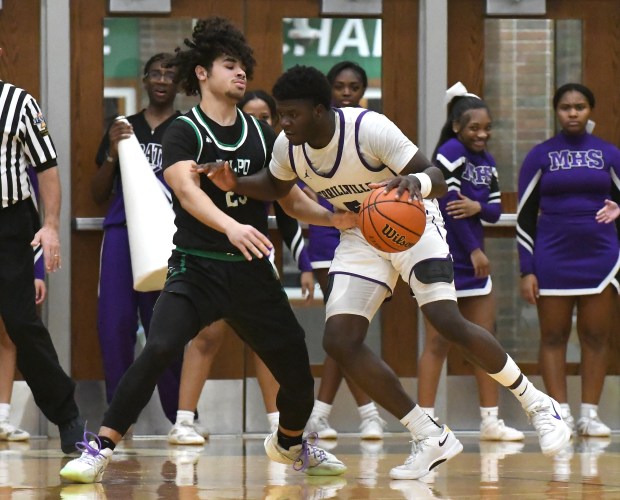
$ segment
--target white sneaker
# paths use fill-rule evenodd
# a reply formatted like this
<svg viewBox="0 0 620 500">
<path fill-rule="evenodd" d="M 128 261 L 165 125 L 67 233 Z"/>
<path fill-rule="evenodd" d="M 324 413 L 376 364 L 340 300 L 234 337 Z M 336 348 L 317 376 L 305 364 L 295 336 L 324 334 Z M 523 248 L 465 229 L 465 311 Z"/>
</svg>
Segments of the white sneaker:
<svg viewBox="0 0 620 500">
<path fill-rule="evenodd" d="M 306 434 L 316 433 L 319 439 L 337 439 L 337 431 L 330 426 L 328 421 L 326 417 L 321 417 L 311 416 L 306 424 L 305 431 Z"/>
<path fill-rule="evenodd" d="M 346 466 L 332 454 L 318 447 L 304 439 L 302 444 L 294 446 L 287 450 L 281 447 L 278 443 L 277 432 L 267 435 L 264 444 L 266 454 L 270 459 L 280 463 L 291 464 L 295 470 L 302 471 L 309 475 L 328 476 L 341 475 L 347 470 Z"/>
<path fill-rule="evenodd" d="M 209 431 L 205 425 L 203 425 L 200 419 L 195 419 L 193 425 L 196 432 L 203 437 L 203 438 L 208 439 L 210 434 Z"/>
<path fill-rule="evenodd" d="M 537 431 L 542 452 L 546 455 L 552 455 L 562 450 L 569 441 L 571 436 L 571 432 L 568 426 L 563 420 L 559 410 L 559 404 L 553 399 L 541 392 L 541 396 L 536 402 L 525 410 L 531 422 Z"/>
<path fill-rule="evenodd" d="M 596 437 L 608 437 L 611 433 L 611 429 L 601 421 L 597 414 L 592 415 L 594 416 L 586 417 L 581 417 L 577 423 L 577 432 L 579 436 Z"/>
<path fill-rule="evenodd" d="M 201 445 L 205 444 L 205 440 L 203 436 L 198 433 L 193 423 L 187 422 L 174 423 L 175 424 L 169 432 L 167 438 L 167 439 L 170 444 L 183 445 Z"/>
<path fill-rule="evenodd" d="M 389 475 L 393 479 L 418 479 L 426 475 L 437 466 L 455 456 L 463 450 L 462 445 L 447 426 L 443 424 L 441 436 L 417 436 L 412 442 L 412 452 L 403 465 L 392 468 Z"/>
<path fill-rule="evenodd" d="M 78 483 L 91 483 L 100 482 L 107 466 L 113 454 L 113 450 L 108 448 L 100 449 L 97 442 L 93 441 L 87 444 L 85 444 L 81 456 L 68 462 L 60 472 L 60 476 L 65 479 Z"/>
<path fill-rule="evenodd" d="M 0 440 L 9 441 L 24 441 L 29 439 L 30 437 L 29 433 L 14 426 L 7 420 L 0 422 Z"/>
<path fill-rule="evenodd" d="M 384 430 L 386 423 L 382 418 L 377 415 L 362 420 L 360 427 L 360 435 L 361 439 L 376 440 L 383 439 L 384 435 Z"/>
<path fill-rule="evenodd" d="M 568 425 L 571 434 L 576 431 L 575 430 L 575 420 L 572 415 L 571 416 L 570 410 L 566 411 L 564 409 L 560 409 L 560 415 L 562 415 L 562 419 L 566 425 Z"/>
<path fill-rule="evenodd" d="M 524 440 L 524 435 L 521 431 L 505 425 L 504 421 L 501 419 L 486 419 L 481 422 L 480 431 L 480 440 L 485 441 L 519 441 Z"/>
</svg>

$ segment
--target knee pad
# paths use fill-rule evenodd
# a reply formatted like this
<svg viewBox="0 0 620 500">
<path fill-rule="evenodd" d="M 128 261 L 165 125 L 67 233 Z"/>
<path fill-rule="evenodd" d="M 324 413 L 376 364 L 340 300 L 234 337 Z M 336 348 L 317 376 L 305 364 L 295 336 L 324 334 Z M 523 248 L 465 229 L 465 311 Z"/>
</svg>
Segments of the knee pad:
<svg viewBox="0 0 620 500">
<path fill-rule="evenodd" d="M 445 259 L 428 259 L 430 260 L 419 261 L 413 268 L 413 272 L 417 280 L 421 283 L 426 285 L 436 283 L 451 283 L 454 279 L 454 271 L 452 261 Z"/>
</svg>

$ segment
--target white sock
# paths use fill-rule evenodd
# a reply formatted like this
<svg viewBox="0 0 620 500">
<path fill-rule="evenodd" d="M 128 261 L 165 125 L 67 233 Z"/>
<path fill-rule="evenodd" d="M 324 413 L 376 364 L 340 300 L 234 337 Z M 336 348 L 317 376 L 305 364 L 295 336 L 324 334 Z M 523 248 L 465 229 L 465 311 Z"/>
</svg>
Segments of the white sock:
<svg viewBox="0 0 620 500">
<path fill-rule="evenodd" d="M 278 426 L 279 424 L 279 411 L 275 411 L 277 412 L 267 413 L 267 417 L 270 427 Z"/>
<path fill-rule="evenodd" d="M 331 404 L 328 404 L 318 400 L 315 400 L 314 406 L 312 412 L 311 417 L 319 417 L 328 418 L 331 412 L 332 406 Z"/>
<path fill-rule="evenodd" d="M 364 420 L 373 417 L 378 417 L 379 413 L 375 403 L 371 401 L 370 403 L 358 407 L 361 420 Z"/>
<path fill-rule="evenodd" d="M 519 401 L 524 409 L 530 407 L 535 401 L 539 399 L 542 393 L 538 391 L 522 372 L 511 357 L 507 355 L 506 363 L 500 372 L 493 374 L 489 373 L 490 376 L 503 386 L 509 389 Z M 518 384 L 514 386 L 517 382 Z"/>
<path fill-rule="evenodd" d="M 403 424 L 410 432 L 414 437 L 420 435 L 439 436 L 442 432 L 442 427 L 436 424 L 434 420 L 427 415 L 418 405 L 415 405 L 410 412 L 401 419 L 400 420 Z"/>
<path fill-rule="evenodd" d="M 193 424 L 194 420 L 194 411 L 177 410 L 176 424 L 186 423 L 187 424 Z"/>
<path fill-rule="evenodd" d="M 496 406 L 494 407 L 480 407 L 480 412 L 482 421 L 496 421 L 498 418 L 498 407 Z"/>
<path fill-rule="evenodd" d="M 434 419 L 435 418 L 434 407 L 420 407 L 424 412 L 432 418 Z"/>
<path fill-rule="evenodd" d="M 598 414 L 598 405 L 583 403 L 582 402 L 581 407 L 580 414 L 581 418 L 592 418 L 597 416 Z"/>
<path fill-rule="evenodd" d="M 10 403 L 0 403 L 0 422 L 9 420 L 10 408 Z"/>
<path fill-rule="evenodd" d="M 571 415 L 571 411 L 570 407 L 568 403 L 559 403 L 562 418 L 566 418 Z"/>
</svg>

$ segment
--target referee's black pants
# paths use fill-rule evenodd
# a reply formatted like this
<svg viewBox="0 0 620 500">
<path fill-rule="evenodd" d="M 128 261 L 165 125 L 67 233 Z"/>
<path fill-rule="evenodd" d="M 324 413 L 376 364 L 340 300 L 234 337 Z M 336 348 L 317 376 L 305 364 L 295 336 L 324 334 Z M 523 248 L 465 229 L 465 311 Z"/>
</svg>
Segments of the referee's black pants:
<svg viewBox="0 0 620 500">
<path fill-rule="evenodd" d="M 61 367 L 49 333 L 37 314 L 35 306 L 34 267 L 33 251 L 30 243 L 33 237 L 33 215 L 28 201 L 24 201 L 0 210 L 0 312 L 10 338 L 17 348 L 17 366 L 31 390 L 37 405 L 48 419 L 55 424 L 59 425 L 74 419 L 80 414 L 74 399 L 74 383 Z"/>
</svg>

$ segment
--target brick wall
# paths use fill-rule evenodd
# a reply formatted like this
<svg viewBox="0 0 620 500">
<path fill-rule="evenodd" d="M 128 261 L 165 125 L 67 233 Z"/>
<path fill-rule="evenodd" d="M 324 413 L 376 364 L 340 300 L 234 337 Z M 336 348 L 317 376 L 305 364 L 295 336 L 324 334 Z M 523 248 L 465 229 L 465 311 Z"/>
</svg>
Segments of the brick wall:
<svg viewBox="0 0 620 500">
<path fill-rule="evenodd" d="M 580 79 L 581 57 L 581 25 L 579 21 L 563 21 L 519 19 L 488 19 L 485 23 L 485 82 L 484 95 L 493 116 L 493 135 L 489 147 L 497 162 L 501 189 L 505 192 L 516 191 L 520 166 L 525 156 L 533 146 L 554 134 L 555 116 L 551 103 L 555 86 L 571 79 Z M 497 331 L 501 342 L 518 361 L 536 361 L 537 357 L 539 334 L 536 310 L 521 299 L 519 291 L 519 271 L 516 241 L 512 238 L 493 238 L 486 241 L 498 303 Z"/>
</svg>

